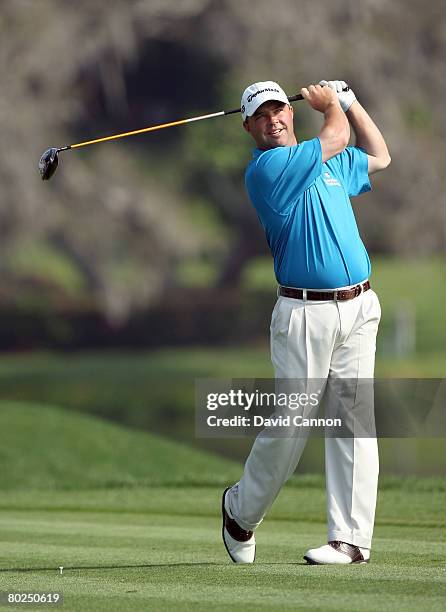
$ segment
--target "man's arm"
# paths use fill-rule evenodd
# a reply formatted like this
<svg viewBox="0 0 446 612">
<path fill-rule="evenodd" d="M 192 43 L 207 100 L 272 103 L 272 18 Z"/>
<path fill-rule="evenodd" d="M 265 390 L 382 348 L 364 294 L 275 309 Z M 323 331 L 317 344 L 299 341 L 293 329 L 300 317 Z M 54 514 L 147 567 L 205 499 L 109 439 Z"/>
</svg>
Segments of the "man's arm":
<svg viewBox="0 0 446 612">
<path fill-rule="evenodd" d="M 346 114 L 356 136 L 356 146 L 364 150 L 368 157 L 368 175 L 372 174 L 387 167 L 391 160 L 387 146 L 381 133 L 378 128 L 365 110 L 356 99 L 354 92 L 348 88 L 346 81 L 334 80 L 330 81 L 322 80 L 319 84 L 327 89 L 331 89 L 337 94 L 341 107 Z"/>
<path fill-rule="evenodd" d="M 342 152 L 348 144 L 350 135 L 350 126 L 345 114 L 340 105 L 336 92 L 329 88 L 318 85 L 311 85 L 307 88 L 302 88 L 301 93 L 312 108 L 324 114 L 324 123 L 318 137 L 320 141 L 322 150 L 322 163 Z"/>
<path fill-rule="evenodd" d="M 370 175 L 384 169 L 390 164 L 391 160 L 387 146 L 381 132 L 366 111 L 356 99 L 351 105 L 346 114 L 355 134 L 356 140 L 355 145 L 365 151 L 368 157 L 368 174 Z"/>
</svg>

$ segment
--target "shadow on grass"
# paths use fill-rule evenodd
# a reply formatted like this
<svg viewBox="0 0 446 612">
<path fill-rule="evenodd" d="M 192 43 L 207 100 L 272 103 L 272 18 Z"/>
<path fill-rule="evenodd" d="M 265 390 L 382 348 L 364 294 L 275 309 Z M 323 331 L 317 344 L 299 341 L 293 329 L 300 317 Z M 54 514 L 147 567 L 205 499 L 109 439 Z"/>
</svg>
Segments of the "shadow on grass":
<svg viewBox="0 0 446 612">
<path fill-rule="evenodd" d="M 234 566 L 238 564 L 233 564 L 218 562 L 177 562 L 173 563 L 146 564 L 128 565 L 115 565 L 79 566 L 63 566 L 63 571 L 90 570 L 102 570 L 125 569 L 140 569 L 163 568 L 186 567 L 205 567 L 226 565 L 230 566 Z M 44 572 L 49 571 L 54 572 L 58 572 L 61 568 L 52 566 L 54 567 L 4 568 L 0 568 L 0 573 L 17 572 Z M 257 563 L 253 565 L 309 565 L 305 562 L 283 563 L 277 562 L 272 563 Z M 247 564 L 241 564 L 244 566 Z"/>
</svg>

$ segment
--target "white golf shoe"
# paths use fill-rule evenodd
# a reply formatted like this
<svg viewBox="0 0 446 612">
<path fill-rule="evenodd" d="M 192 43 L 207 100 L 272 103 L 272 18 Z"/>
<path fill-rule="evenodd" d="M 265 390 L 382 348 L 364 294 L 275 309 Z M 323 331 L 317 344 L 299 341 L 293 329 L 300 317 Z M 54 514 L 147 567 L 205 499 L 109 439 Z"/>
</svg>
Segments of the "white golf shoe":
<svg viewBox="0 0 446 612">
<path fill-rule="evenodd" d="M 226 494 L 230 487 L 224 491 L 222 498 L 222 536 L 224 544 L 229 555 L 234 563 L 242 564 L 253 563 L 255 559 L 256 551 L 256 546 L 255 537 L 253 531 L 247 531 L 242 529 L 230 515 L 230 511 L 226 509 L 225 500 Z"/>
<path fill-rule="evenodd" d="M 370 559 L 370 549 L 362 548 L 351 544 L 339 541 L 332 541 L 325 545 L 314 549 L 310 549 L 305 553 L 304 558 L 309 564 L 341 564 L 364 563 L 368 563 Z"/>
</svg>

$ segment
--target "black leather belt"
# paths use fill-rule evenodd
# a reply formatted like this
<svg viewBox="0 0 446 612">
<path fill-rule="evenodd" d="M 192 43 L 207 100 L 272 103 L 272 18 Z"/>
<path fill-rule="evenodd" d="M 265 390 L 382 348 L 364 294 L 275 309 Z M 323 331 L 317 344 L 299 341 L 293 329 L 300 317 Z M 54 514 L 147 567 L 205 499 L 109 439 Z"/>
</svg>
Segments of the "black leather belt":
<svg viewBox="0 0 446 612">
<path fill-rule="evenodd" d="M 306 299 L 314 301 L 328 301 L 332 300 L 339 301 L 344 301 L 353 299 L 371 288 L 369 280 L 352 288 L 330 291 L 306 290 Z M 285 297 L 297 299 L 304 299 L 304 290 L 289 287 L 279 286 L 279 295 Z"/>
</svg>

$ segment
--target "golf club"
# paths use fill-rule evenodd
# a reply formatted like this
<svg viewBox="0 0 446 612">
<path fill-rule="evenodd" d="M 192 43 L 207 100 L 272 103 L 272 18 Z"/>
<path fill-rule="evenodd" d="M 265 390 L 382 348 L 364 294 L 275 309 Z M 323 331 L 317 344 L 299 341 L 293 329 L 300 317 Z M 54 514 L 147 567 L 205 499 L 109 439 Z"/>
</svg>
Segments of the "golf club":
<svg viewBox="0 0 446 612">
<path fill-rule="evenodd" d="M 240 108 L 230 110 L 217 112 L 204 115 L 157 125 L 144 128 L 137 130 L 104 137 L 58 148 L 53 147 L 45 151 L 42 155 L 39 161 L 39 169 L 42 180 L 49 180 L 55 172 L 58 166 L 58 153 L 68 150 L 126 137 L 148 132 L 181 125 L 193 122 L 241 112 Z M 288 98 L 290 102 L 303 100 L 302 94 L 297 94 Z M 348 91 L 348 87 L 343 90 Z"/>
</svg>

